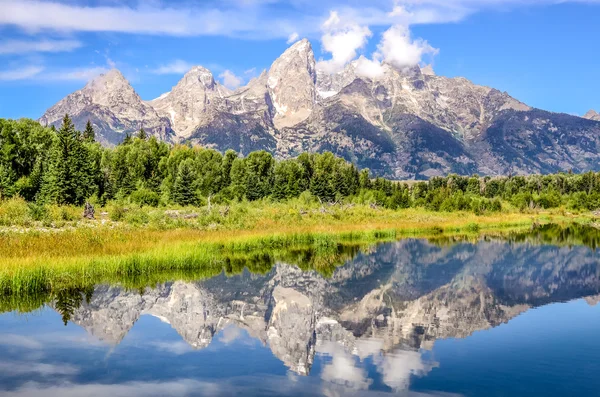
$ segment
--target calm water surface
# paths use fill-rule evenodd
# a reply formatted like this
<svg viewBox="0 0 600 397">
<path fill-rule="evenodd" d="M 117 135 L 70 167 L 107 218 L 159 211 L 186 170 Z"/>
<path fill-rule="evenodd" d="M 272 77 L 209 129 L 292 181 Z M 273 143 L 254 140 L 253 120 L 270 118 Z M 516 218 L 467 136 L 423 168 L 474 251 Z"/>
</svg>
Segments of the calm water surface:
<svg viewBox="0 0 600 397">
<path fill-rule="evenodd" d="M 436 244 L 423 240 L 405 240 L 365 249 L 328 277 L 283 263 L 276 264 L 268 274 L 244 274 L 193 282 L 177 281 L 139 290 L 103 285 L 59 297 L 31 313 L 8 312 L 0 315 L 0 395 L 5 396 L 316 396 L 600 396 L 600 270 L 599 253 L 586 246 L 560 246 L 494 240 L 475 243 Z"/>
</svg>

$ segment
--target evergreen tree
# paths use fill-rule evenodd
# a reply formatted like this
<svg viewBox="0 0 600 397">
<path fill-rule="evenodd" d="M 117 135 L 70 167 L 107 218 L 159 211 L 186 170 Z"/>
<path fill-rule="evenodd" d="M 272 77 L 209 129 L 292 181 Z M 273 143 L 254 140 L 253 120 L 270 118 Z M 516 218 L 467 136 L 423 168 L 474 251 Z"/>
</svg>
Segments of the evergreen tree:
<svg viewBox="0 0 600 397">
<path fill-rule="evenodd" d="M 145 128 L 141 128 L 138 133 L 137 136 L 138 139 L 145 140 L 149 137 L 148 136 L 144 129 Z"/>
<path fill-rule="evenodd" d="M 44 179 L 43 189 L 43 197 L 48 201 L 55 202 L 59 204 L 75 204 L 77 196 L 77 179 L 74 157 L 77 151 L 75 147 L 77 143 L 75 127 L 68 115 L 64 115 L 62 127 L 57 132 L 55 140 L 51 150 L 49 169 Z"/>
<path fill-rule="evenodd" d="M 90 120 L 88 120 L 84 131 L 83 134 L 83 139 L 87 142 L 95 142 L 95 132 Z"/>
<path fill-rule="evenodd" d="M 81 134 L 76 130 L 69 116 L 65 115 L 62 126 L 57 132 L 51 150 L 48 171 L 44 173 L 42 189 L 42 198 L 47 201 L 63 204 L 81 204 L 92 194 L 94 187 L 88 150 L 80 138 Z"/>
<path fill-rule="evenodd" d="M 224 188 L 228 187 L 231 183 L 231 171 L 233 163 L 238 157 L 237 153 L 232 150 L 227 150 L 222 160 L 222 175 L 221 179 L 222 187 Z"/>
<path fill-rule="evenodd" d="M 128 145 L 132 143 L 132 138 L 129 132 L 127 132 L 122 142 L 121 141 L 121 145 Z"/>
<path fill-rule="evenodd" d="M 194 161 L 191 159 L 186 159 L 179 166 L 176 178 L 173 186 L 172 197 L 173 202 L 183 206 L 190 205 L 196 205 L 198 201 L 196 194 L 196 178 L 197 176 L 194 167 Z"/>
</svg>

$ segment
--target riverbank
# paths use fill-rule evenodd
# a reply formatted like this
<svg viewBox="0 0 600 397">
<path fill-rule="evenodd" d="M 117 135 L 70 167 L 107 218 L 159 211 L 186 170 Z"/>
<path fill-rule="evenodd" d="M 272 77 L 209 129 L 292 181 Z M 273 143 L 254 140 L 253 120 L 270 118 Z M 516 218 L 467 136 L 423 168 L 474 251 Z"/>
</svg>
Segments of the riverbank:
<svg viewBox="0 0 600 397">
<path fill-rule="evenodd" d="M 4 227 L 0 233 L 0 293 L 15 294 L 52 290 L 61 285 L 85 285 L 106 280 L 131 279 L 135 285 L 142 278 L 144 283 L 152 282 L 157 274 L 182 272 L 197 277 L 216 274 L 223 270 L 240 271 L 245 267 L 252 267 L 254 256 L 268 254 L 274 260 L 295 261 L 289 254 L 295 250 L 309 252 L 314 260 L 307 266 L 326 273 L 343 262 L 343 255 L 337 251 L 341 245 L 361 248 L 378 242 L 395 240 L 404 237 L 471 236 L 476 239 L 480 233 L 499 234 L 529 230 L 533 224 L 588 224 L 594 222 L 594 214 L 572 214 L 561 211 L 538 211 L 526 213 L 504 211 L 478 215 L 468 212 L 434 212 L 418 209 L 394 211 L 367 205 L 306 205 L 299 203 L 258 203 L 254 202 L 208 208 L 108 208 L 98 211 L 95 219 L 66 220 L 59 227 L 34 221 L 26 225 Z M 75 214 L 83 209 L 69 207 L 62 210 Z"/>
</svg>

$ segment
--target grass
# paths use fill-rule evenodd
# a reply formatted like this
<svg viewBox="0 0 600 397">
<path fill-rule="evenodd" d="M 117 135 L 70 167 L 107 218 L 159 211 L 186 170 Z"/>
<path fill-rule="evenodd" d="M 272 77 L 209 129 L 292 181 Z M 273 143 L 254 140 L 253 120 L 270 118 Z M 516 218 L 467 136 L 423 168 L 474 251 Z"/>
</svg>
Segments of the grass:
<svg viewBox="0 0 600 397">
<path fill-rule="evenodd" d="M 184 208 L 170 209 L 111 206 L 97 211 L 97 220 L 81 220 L 81 208 L 69 207 L 33 208 L 19 198 L 0 204 L 0 257 L 0 297 L 49 295 L 64 288 L 85 288 L 103 282 L 126 284 L 134 288 L 177 279 L 202 279 L 224 272 L 235 275 L 246 267 L 256 272 L 268 271 L 277 259 L 330 275 L 334 268 L 354 256 L 357 250 L 382 241 L 390 241 L 405 237 L 423 237 L 451 241 L 457 237 L 477 239 L 481 233 L 496 234 L 527 232 L 535 224 L 589 224 L 596 220 L 591 214 L 568 214 L 563 211 L 522 213 L 510 211 L 481 215 L 465 212 L 430 212 L 419 208 L 396 211 L 359 205 L 324 205 L 297 200 L 286 203 L 256 202 L 206 208 Z"/>
</svg>

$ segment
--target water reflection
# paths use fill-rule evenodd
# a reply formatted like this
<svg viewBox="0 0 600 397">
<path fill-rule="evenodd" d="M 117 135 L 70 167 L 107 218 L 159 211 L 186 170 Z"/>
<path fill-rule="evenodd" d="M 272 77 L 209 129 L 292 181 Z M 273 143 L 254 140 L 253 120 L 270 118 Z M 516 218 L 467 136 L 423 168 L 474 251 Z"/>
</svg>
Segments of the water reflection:
<svg viewBox="0 0 600 397">
<path fill-rule="evenodd" d="M 450 368 L 440 356 L 448 347 L 447 341 L 469 338 L 472 334 L 504 324 L 535 307 L 584 297 L 588 308 L 600 301 L 600 264 L 595 250 L 585 246 L 533 244 L 529 241 L 482 240 L 475 243 L 442 244 L 413 239 L 378 246 L 360 254 L 328 276 L 280 262 L 263 275 L 247 272 L 231 277 L 223 275 L 199 282 L 174 281 L 138 291 L 104 284 L 90 289 L 72 289 L 59 292 L 45 310 L 26 317 L 0 315 L 0 389 L 8 395 L 35 395 L 43 389 L 54 395 L 230 395 L 243 391 L 247 395 L 372 395 L 394 393 L 413 395 L 445 395 L 449 392 L 470 395 L 481 395 L 474 386 L 448 387 L 448 383 L 435 383 Z M 578 324 L 567 316 L 579 314 L 580 306 L 569 315 L 552 308 L 548 318 L 558 316 Z M 482 351 L 466 349 L 459 353 L 480 361 Z M 584 389 L 593 383 L 581 372 L 578 387 Z M 589 321 L 587 331 L 600 331 L 600 323 Z M 592 343 L 585 351 L 600 352 L 600 343 Z M 589 361 L 586 368 L 600 369 L 597 358 Z M 498 336 L 508 352 L 512 342 Z M 578 361 L 567 353 L 559 360 Z M 517 390 L 510 395 L 529 395 Z"/>
</svg>

